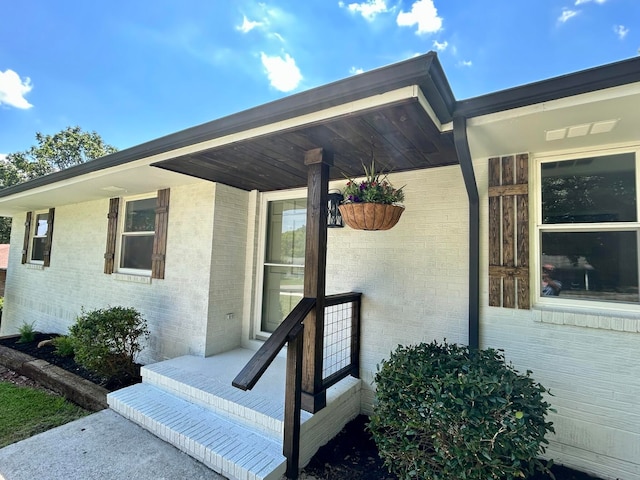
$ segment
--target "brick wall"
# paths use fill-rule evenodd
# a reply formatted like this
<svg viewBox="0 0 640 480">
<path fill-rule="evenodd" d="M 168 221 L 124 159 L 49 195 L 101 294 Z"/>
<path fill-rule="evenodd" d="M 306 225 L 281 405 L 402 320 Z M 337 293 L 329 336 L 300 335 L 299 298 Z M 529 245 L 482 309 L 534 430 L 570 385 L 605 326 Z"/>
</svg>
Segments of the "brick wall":
<svg viewBox="0 0 640 480">
<path fill-rule="evenodd" d="M 476 161 L 474 166 L 481 199 L 481 278 L 481 346 L 503 348 L 507 359 L 520 371 L 532 370 L 535 379 L 550 389 L 553 395 L 548 400 L 557 411 L 548 417 L 554 424 L 557 433 L 548 437 L 550 444 L 546 454 L 558 463 L 570 465 L 608 479 L 640 480 L 640 339 L 640 316 L 631 311 L 599 311 L 587 306 L 581 309 L 561 307 L 554 308 L 534 306 L 530 311 L 488 307 L 488 238 L 487 161 Z"/>
<path fill-rule="evenodd" d="M 374 232 L 353 230 L 348 227 L 329 230 L 327 277 L 327 294 L 354 291 L 362 292 L 362 326 L 361 353 L 363 388 L 363 411 L 370 412 L 373 399 L 372 381 L 376 371 L 376 365 L 400 344 L 446 339 L 453 342 L 467 343 L 467 309 L 468 205 L 460 169 L 456 167 L 445 167 L 436 170 L 391 174 L 390 179 L 397 188 L 406 184 L 406 209 L 399 223 L 391 230 Z"/>
<path fill-rule="evenodd" d="M 4 313 L 1 334 L 15 333 L 23 322 L 35 322 L 36 330 L 65 333 L 83 307 L 89 309 L 120 305 L 132 306 L 140 310 L 146 318 L 152 333 L 150 340 L 140 359 L 143 363 L 187 354 L 204 355 L 205 349 L 213 227 L 214 183 L 203 182 L 182 187 L 172 188 L 167 241 L 166 276 L 164 280 L 103 274 L 103 256 L 106 242 L 108 199 L 57 207 L 52 249 L 51 267 L 44 269 L 36 265 L 20 265 L 20 257 L 24 227 L 22 221 L 14 221 Z"/>
</svg>

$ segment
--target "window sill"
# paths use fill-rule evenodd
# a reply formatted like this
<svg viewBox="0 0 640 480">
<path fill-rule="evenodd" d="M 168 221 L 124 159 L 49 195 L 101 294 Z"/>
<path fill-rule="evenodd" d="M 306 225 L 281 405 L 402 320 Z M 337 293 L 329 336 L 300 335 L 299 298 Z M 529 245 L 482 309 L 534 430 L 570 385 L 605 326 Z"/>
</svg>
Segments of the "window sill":
<svg viewBox="0 0 640 480">
<path fill-rule="evenodd" d="M 532 307 L 532 310 L 539 312 L 539 316 L 536 316 L 536 322 L 560 325 L 565 325 L 633 333 L 640 333 L 640 322 L 637 309 L 626 311 L 595 306 L 582 307 L 566 305 L 539 304 Z"/>
<path fill-rule="evenodd" d="M 44 270 L 44 265 L 42 264 L 30 263 L 27 263 L 23 264 L 25 268 L 35 270 Z"/>
<path fill-rule="evenodd" d="M 151 284 L 151 276 L 146 276 L 129 274 L 117 273 L 112 273 L 113 277 L 118 281 L 137 283 L 144 284 Z"/>
</svg>

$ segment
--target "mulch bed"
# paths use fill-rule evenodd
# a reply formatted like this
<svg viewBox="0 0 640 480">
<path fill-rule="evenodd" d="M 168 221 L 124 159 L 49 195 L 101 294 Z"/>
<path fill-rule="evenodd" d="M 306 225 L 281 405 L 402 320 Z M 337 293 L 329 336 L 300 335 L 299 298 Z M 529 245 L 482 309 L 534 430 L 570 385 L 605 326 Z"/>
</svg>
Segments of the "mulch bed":
<svg viewBox="0 0 640 480">
<path fill-rule="evenodd" d="M 63 357 L 55 354 L 55 347 L 52 345 L 45 345 L 38 348 L 39 343 L 45 340 L 49 340 L 57 336 L 57 334 L 40 333 L 36 333 L 34 342 L 20 343 L 18 337 L 4 338 L 0 340 L 0 345 L 6 347 L 22 352 L 38 359 L 44 360 L 51 364 L 59 367 L 105 388 L 110 391 L 118 390 L 119 389 L 141 381 L 140 376 L 134 377 L 128 376 L 106 379 L 96 375 L 76 363 L 72 357 Z"/>
<path fill-rule="evenodd" d="M 366 430 L 368 417 L 361 415 L 345 426 L 338 436 L 320 449 L 303 472 L 318 478 L 328 480 L 342 478 L 354 480 L 396 480 L 397 476 L 389 473 L 379 457 L 377 448 L 371 436 Z M 555 465 L 551 468 L 556 480 L 599 480 L 598 478 L 561 466 Z M 528 480 L 553 480 L 550 475 L 536 474 Z"/>
</svg>

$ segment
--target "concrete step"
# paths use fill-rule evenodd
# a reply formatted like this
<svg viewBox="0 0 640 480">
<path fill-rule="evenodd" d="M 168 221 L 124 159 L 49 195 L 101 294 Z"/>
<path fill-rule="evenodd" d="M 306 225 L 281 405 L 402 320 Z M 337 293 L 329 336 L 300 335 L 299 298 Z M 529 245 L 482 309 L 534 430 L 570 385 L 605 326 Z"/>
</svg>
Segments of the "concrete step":
<svg viewBox="0 0 640 480">
<path fill-rule="evenodd" d="M 157 387 L 191 403 L 197 404 L 218 414 L 260 431 L 271 438 L 280 440 L 283 434 L 284 424 L 283 398 L 281 397 L 285 385 L 274 385 L 279 395 L 275 395 L 271 392 L 260 392 L 258 388 L 250 392 L 243 391 L 232 386 L 229 380 L 201 370 L 202 359 L 187 356 L 146 366 L 141 369 L 143 383 Z M 307 412 L 302 412 L 301 419 L 303 423 L 312 416 Z"/>
<path fill-rule="evenodd" d="M 286 460 L 282 453 L 282 441 L 263 434 L 261 430 L 241 424 L 199 404 L 191 402 L 151 385 L 142 383 L 111 393 L 106 397 L 110 407 L 128 419 L 142 426 L 160 438 L 170 443 L 203 463 L 213 470 L 233 480 L 267 480 L 280 479 L 286 470 Z"/>
</svg>

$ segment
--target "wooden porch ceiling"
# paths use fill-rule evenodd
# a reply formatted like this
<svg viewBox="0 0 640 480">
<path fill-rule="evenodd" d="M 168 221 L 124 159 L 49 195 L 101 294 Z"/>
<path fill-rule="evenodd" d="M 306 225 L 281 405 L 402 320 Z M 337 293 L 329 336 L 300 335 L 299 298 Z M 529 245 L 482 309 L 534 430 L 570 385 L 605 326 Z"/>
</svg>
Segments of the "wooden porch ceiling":
<svg viewBox="0 0 640 480">
<path fill-rule="evenodd" d="M 330 173 L 331 180 L 342 179 L 345 175 L 355 177 L 362 176 L 362 162 L 369 162 L 373 151 L 378 166 L 396 172 L 457 164 L 458 160 L 455 150 L 452 132 L 441 133 L 416 99 L 409 99 L 367 110 L 248 139 L 156 163 L 154 166 L 247 190 L 269 191 L 307 186 L 308 169 L 304 164 L 304 152 L 316 148 L 322 148 L 334 154 L 334 165 Z"/>
</svg>

